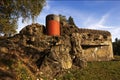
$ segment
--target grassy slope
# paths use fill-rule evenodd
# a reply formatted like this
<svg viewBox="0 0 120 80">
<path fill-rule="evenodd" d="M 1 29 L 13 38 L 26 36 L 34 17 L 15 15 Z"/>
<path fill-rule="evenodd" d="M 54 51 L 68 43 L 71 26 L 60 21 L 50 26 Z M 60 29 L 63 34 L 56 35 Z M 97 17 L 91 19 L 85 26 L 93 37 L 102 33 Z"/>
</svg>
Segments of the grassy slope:
<svg viewBox="0 0 120 80">
<path fill-rule="evenodd" d="M 86 68 L 82 69 L 70 70 L 70 72 L 65 74 L 65 75 L 59 78 L 58 80 L 120 80 L 120 61 L 109 61 L 107 62 L 88 62 L 88 66 Z M 116 58 L 120 60 L 120 56 L 116 56 L 118 57 Z"/>
</svg>

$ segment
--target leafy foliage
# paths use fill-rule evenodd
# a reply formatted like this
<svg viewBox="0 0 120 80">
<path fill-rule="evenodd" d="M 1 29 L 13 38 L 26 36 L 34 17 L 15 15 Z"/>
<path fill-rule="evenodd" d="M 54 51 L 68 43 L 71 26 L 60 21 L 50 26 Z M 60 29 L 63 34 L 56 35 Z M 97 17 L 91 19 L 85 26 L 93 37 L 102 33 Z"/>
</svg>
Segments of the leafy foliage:
<svg viewBox="0 0 120 80">
<path fill-rule="evenodd" d="M 68 22 L 71 26 L 72 25 L 76 26 L 72 17 L 71 16 L 68 18 Z"/>
<path fill-rule="evenodd" d="M 42 9 L 45 4 L 46 0 L 1 0 L 0 3 L 0 33 L 7 34 L 7 35 L 14 34 L 16 32 L 17 26 L 17 22 L 18 18 L 22 17 L 22 21 L 24 22 L 26 20 L 32 19 L 34 21 L 35 19 L 40 13 Z"/>
<path fill-rule="evenodd" d="M 34 76 L 29 69 L 23 62 L 19 61 L 17 62 L 17 66 L 13 66 L 16 67 L 14 69 L 16 70 L 17 74 L 17 80 L 35 80 L 35 77 Z"/>
<path fill-rule="evenodd" d="M 115 41 L 114 43 L 113 41 L 113 51 L 115 55 L 120 55 L 120 39 L 116 38 Z"/>
</svg>

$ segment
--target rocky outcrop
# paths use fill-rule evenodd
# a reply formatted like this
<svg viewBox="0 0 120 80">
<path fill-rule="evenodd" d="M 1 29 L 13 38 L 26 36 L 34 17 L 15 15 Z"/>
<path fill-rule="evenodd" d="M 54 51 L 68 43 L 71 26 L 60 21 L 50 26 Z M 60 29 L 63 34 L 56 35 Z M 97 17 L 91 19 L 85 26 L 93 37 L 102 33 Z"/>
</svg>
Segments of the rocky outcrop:
<svg viewBox="0 0 120 80">
<path fill-rule="evenodd" d="M 72 47 L 71 45 L 72 51 L 72 55 L 74 56 L 73 59 L 75 65 L 81 67 L 85 67 L 86 65 L 86 61 L 84 57 L 83 50 L 81 44 L 81 35 L 78 33 L 72 33 L 71 39 Z"/>
<path fill-rule="evenodd" d="M 72 60 L 70 54 L 69 55 L 70 47 L 66 45 L 65 46 L 62 42 L 61 44 L 57 44 L 57 45 L 51 47 L 51 48 L 47 54 L 49 55 L 45 56 L 43 63 L 44 64 L 41 64 L 40 68 L 40 72 L 41 70 L 44 74 L 45 75 L 50 79 L 52 79 L 51 76 L 54 77 L 56 77 L 58 73 L 59 74 L 62 70 L 69 69 L 71 68 L 73 63 L 72 64 Z"/>
<path fill-rule="evenodd" d="M 44 26 L 42 25 L 37 24 L 33 24 L 27 26 L 20 31 L 20 33 L 10 38 L 6 39 L 7 43 L 10 43 L 8 44 L 1 44 L 4 45 L 0 47 L 2 47 L 0 50 L 1 53 L 10 53 L 10 55 L 13 54 L 18 58 L 16 63 L 17 64 L 20 64 L 21 62 L 22 60 L 23 65 L 21 66 L 25 66 L 29 68 L 31 73 L 35 72 L 35 76 L 41 76 L 36 78 L 39 78 L 45 77 L 52 80 L 54 78 L 62 73 L 66 70 L 72 68 L 73 66 L 84 67 L 84 62 L 86 65 L 86 61 L 81 58 L 82 50 L 81 45 L 81 40 L 80 42 L 81 37 L 77 38 L 80 35 L 77 33 L 75 33 L 67 35 L 59 36 L 60 37 L 54 36 L 49 36 L 45 34 L 46 31 Z M 21 61 L 18 63 L 17 62 Z M 81 49 L 79 49 L 80 47 Z"/>
<path fill-rule="evenodd" d="M 67 70 L 74 67 L 75 66 L 81 68 L 87 66 L 87 61 L 107 61 L 112 59 L 113 57 L 111 39 L 111 35 L 107 32 L 101 31 L 97 31 L 97 34 L 94 34 L 95 31 L 93 30 L 84 30 L 84 31 L 74 26 L 70 25 L 65 26 L 61 26 L 61 36 L 57 37 L 58 36 L 50 36 L 46 35 L 46 31 L 45 26 L 38 24 L 31 24 L 22 29 L 19 34 L 17 34 L 14 36 L 9 38 L 3 39 L 1 39 L 0 44 L 0 58 L 4 57 L 2 56 L 7 56 L 5 60 L 6 62 L 6 59 L 11 62 L 11 64 L 7 66 L 11 68 L 7 69 L 9 70 L 9 73 L 13 71 L 14 72 L 13 75 L 16 74 L 16 77 L 12 78 L 12 80 L 21 80 L 24 75 L 25 79 L 34 79 L 32 80 L 38 79 L 42 79 L 46 78 L 50 80 L 52 80 L 66 71 Z M 4 59 L 0 68 L 1 71 L 2 65 L 5 66 L 6 66 L 6 64 L 2 64 L 4 63 Z M 9 59 L 7 55 L 11 56 Z M 17 68 L 13 68 L 13 66 L 15 67 Z"/>
</svg>

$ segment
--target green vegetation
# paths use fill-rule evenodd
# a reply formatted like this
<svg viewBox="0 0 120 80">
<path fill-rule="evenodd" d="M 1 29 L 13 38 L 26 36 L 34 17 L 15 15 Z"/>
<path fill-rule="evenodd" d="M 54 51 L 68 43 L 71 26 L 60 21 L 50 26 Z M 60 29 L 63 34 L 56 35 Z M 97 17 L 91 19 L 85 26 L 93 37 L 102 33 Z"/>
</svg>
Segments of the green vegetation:
<svg viewBox="0 0 120 80">
<path fill-rule="evenodd" d="M 72 25 L 76 26 L 74 21 L 72 17 L 71 16 L 68 18 L 68 22 L 71 26 Z"/>
<path fill-rule="evenodd" d="M 20 61 L 18 61 L 18 64 L 16 68 L 17 74 L 17 80 L 35 80 L 35 78 L 33 74 L 31 72 L 28 67 L 27 67 Z"/>
<path fill-rule="evenodd" d="M 115 41 L 114 43 L 113 41 L 113 51 L 115 55 L 120 55 L 120 39 L 116 38 Z"/>
<path fill-rule="evenodd" d="M 17 22 L 19 18 L 22 18 L 23 22 L 27 19 L 27 20 L 32 19 L 34 22 L 34 20 L 40 13 L 45 4 L 46 0 L 1 0 L 0 3 L 0 34 L 5 34 L 3 35 L 9 36 L 15 33 L 17 28 Z"/>
<path fill-rule="evenodd" d="M 63 75 L 63 76 L 58 78 L 57 80 L 119 80 L 120 78 L 120 61 L 109 61 L 103 62 L 105 61 L 101 62 L 88 62 L 88 66 L 86 68 L 82 69 L 73 69 L 69 71 L 70 72 Z M 120 56 L 116 56 L 115 58 L 120 59 Z"/>
</svg>

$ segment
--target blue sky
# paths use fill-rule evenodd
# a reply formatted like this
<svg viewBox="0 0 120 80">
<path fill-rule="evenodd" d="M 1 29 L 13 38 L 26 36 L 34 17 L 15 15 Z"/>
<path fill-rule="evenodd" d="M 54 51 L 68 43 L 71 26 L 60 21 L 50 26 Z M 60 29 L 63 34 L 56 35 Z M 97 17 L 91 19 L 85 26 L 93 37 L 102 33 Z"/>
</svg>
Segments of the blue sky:
<svg viewBox="0 0 120 80">
<path fill-rule="evenodd" d="M 42 11 L 38 17 L 36 22 L 42 24 L 46 25 L 45 24 L 45 19 L 46 15 L 51 14 L 61 14 L 65 16 L 66 16 L 67 19 L 70 15 L 71 16 L 73 17 L 76 24 L 79 28 L 98 29 L 96 30 L 107 30 L 111 32 L 113 41 L 114 41 L 115 37 L 120 38 L 120 0 L 47 0 L 46 6 L 44 7 Z M 19 22 L 19 26 L 18 31 L 22 29 L 25 25 L 30 24 L 31 24 L 31 20 L 30 22 L 22 24 L 23 23 Z"/>
</svg>

